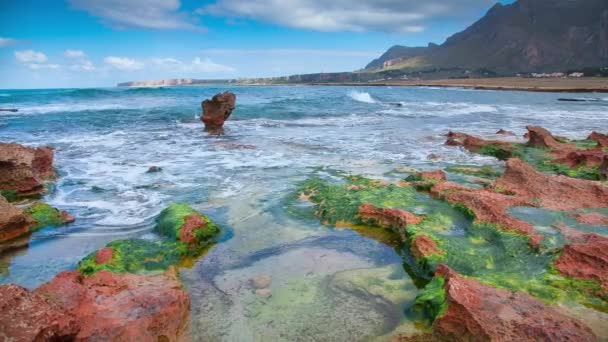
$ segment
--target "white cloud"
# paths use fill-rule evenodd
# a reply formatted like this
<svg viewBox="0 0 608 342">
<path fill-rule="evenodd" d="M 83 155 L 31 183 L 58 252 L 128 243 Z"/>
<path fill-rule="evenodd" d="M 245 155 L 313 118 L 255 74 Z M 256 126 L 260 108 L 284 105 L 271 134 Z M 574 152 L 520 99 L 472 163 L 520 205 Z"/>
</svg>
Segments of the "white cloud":
<svg viewBox="0 0 608 342">
<path fill-rule="evenodd" d="M 65 49 L 64 55 L 68 58 L 78 59 L 82 58 L 86 58 L 87 56 L 85 52 L 81 50 L 77 50 L 67 49 L 66 51 Z"/>
<path fill-rule="evenodd" d="M 209 5 L 196 11 L 200 14 L 208 14 L 265 21 L 284 26 L 321 31 L 351 31 L 419 32 L 423 31 L 429 24 L 429 19 L 441 17 L 475 17 L 479 8 L 492 5 L 496 0 L 461 0 L 457 1 L 431 0 L 420 1 L 416 0 L 313 0 L 218 0 L 215 4 Z"/>
<path fill-rule="evenodd" d="M 280 48 L 271 48 L 267 49 L 206 49 L 201 51 L 205 54 L 214 55 L 259 55 L 282 56 L 292 55 L 303 56 L 314 56 L 337 57 L 365 57 L 374 58 L 383 52 L 377 51 L 355 50 L 314 49 Z"/>
<path fill-rule="evenodd" d="M 173 58 L 160 58 L 152 59 L 153 64 L 154 64 L 160 68 L 175 72 L 207 73 L 231 73 L 236 71 L 236 69 L 229 66 L 216 63 L 208 58 L 201 59 L 200 57 L 196 57 L 189 63 Z"/>
<path fill-rule="evenodd" d="M 109 57 L 104 58 L 104 62 L 114 68 L 121 70 L 128 71 L 139 70 L 145 67 L 143 63 L 134 59 L 123 57 L 107 56 Z"/>
<path fill-rule="evenodd" d="M 17 40 L 12 38 L 0 37 L 0 48 L 5 47 L 7 47 L 15 44 L 16 42 L 17 44 Z"/>
<path fill-rule="evenodd" d="M 68 0 L 75 9 L 83 10 L 94 16 L 99 17 L 112 26 L 120 28 L 128 27 L 132 27 L 152 29 L 201 29 L 193 23 L 193 19 L 189 14 L 179 11 L 181 4 L 179 0 L 73 0 Z"/>
<path fill-rule="evenodd" d="M 43 53 L 32 50 L 24 50 L 20 51 L 15 51 L 14 55 L 17 60 L 18 61 L 22 63 L 43 63 L 47 61 L 48 60 L 47 56 Z"/>
<path fill-rule="evenodd" d="M 31 64 L 27 64 L 28 68 L 33 69 L 31 70 L 50 69 L 58 69 L 61 67 L 57 64 L 53 64 L 35 63 L 29 63 Z"/>
</svg>

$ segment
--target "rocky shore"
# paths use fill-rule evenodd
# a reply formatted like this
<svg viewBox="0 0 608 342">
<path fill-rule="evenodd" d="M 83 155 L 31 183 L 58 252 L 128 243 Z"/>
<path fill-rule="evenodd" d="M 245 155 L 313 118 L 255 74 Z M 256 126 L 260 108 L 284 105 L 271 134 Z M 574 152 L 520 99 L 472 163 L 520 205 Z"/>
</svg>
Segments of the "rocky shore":
<svg viewBox="0 0 608 342">
<path fill-rule="evenodd" d="M 325 224 L 390 230 L 399 235 L 404 245 L 404 262 L 412 275 L 427 281 L 410 314 L 427 321 L 430 329 L 429 335 L 399 336 L 400 340 L 460 340 L 464 341 L 509 340 L 561 340 L 598 341 L 597 333 L 565 308 L 577 305 L 608 313 L 608 266 L 607 237 L 556 222 L 553 232 L 537 230 L 533 224 L 516 215 L 514 209 L 527 207 L 570 215 L 583 225 L 599 228 L 608 222 L 608 185 L 598 180 L 604 179 L 604 161 L 608 156 L 605 146 L 605 135 L 595 132 L 583 140 L 570 140 L 554 136 L 542 127 L 528 127 L 528 143 L 515 143 L 497 140 L 485 140 L 468 134 L 449 132 L 446 144 L 506 160 L 504 171 L 485 168 L 452 167 L 445 172 L 441 170 L 413 173 L 399 182 L 378 181 L 351 175 L 344 178 L 343 183 L 322 179 L 311 179 L 300 185 L 298 201 L 314 203 L 315 213 Z M 465 176 L 469 183 L 449 181 L 454 176 Z"/>
</svg>

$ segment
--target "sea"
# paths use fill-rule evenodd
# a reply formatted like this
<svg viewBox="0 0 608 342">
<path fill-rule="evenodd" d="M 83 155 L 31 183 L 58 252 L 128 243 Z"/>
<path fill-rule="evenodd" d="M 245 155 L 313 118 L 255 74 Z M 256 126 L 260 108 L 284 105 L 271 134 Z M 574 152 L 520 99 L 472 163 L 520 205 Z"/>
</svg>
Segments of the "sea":
<svg viewBox="0 0 608 342">
<path fill-rule="evenodd" d="M 290 214 L 289 202 L 300 183 L 313 176 L 333 177 L 341 172 L 394 181 L 396 169 L 432 170 L 452 165 L 502 165 L 499 161 L 444 145 L 445 134 L 452 130 L 491 138 L 499 128 L 516 133 L 507 139 L 522 140 L 526 125 L 541 125 L 561 137 L 584 138 L 593 130 L 608 131 L 608 99 L 605 95 L 472 90 L 456 88 L 310 86 L 195 86 L 190 87 L 0 90 L 0 108 L 17 108 L 18 112 L 0 112 L 0 141 L 55 148 L 55 165 L 59 176 L 42 200 L 75 216 L 76 222 L 65 227 L 45 229 L 32 235 L 28 247 L 0 256 L 0 283 L 15 283 L 32 289 L 49 280 L 60 271 L 74 269 L 79 260 L 113 240 L 131 238 L 157 239 L 152 230 L 156 215 L 171 202 L 185 202 L 209 216 L 222 227 L 222 237 L 203 259 L 181 270 L 181 278 L 192 298 L 191 330 L 193 339 L 203 341 L 341 341 L 382 340 L 401 332 L 408 334 L 424 330 L 407 315 L 420 288 L 404 267 L 401 248 L 367 237 L 353 230 L 323 225 L 318 219 Z M 200 120 L 202 101 L 224 90 L 236 93 L 237 105 L 220 136 L 206 133 Z M 262 274 L 272 276 L 272 298 L 260 298 L 251 291 L 249 280 Z M 594 99 L 588 102 L 561 102 L 563 97 Z M 162 172 L 146 173 L 150 166 L 162 167 Z"/>
</svg>

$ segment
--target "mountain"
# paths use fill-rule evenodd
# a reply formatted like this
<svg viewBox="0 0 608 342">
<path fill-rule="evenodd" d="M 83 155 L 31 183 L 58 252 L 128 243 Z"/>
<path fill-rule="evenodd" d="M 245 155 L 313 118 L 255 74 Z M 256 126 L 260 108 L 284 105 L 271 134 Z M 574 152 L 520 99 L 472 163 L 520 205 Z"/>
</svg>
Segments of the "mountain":
<svg viewBox="0 0 608 342">
<path fill-rule="evenodd" d="M 505 75 L 530 72 L 549 72 L 575 70 L 590 68 L 608 67 L 608 0 L 520 0 L 508 5 L 497 4 L 490 9 L 485 16 L 463 31 L 453 35 L 440 45 L 431 44 L 427 47 L 416 47 L 394 46 L 381 56 L 367 65 L 365 71 L 384 71 L 388 70 L 415 71 L 438 69 L 485 70 L 492 73 Z"/>
</svg>

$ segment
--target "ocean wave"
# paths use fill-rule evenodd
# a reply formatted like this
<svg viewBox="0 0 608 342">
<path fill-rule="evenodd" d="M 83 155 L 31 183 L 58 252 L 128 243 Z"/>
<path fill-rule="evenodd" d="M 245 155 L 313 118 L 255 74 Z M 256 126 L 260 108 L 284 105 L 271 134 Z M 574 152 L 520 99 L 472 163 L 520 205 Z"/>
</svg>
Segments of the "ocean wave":
<svg viewBox="0 0 608 342">
<path fill-rule="evenodd" d="M 366 92 L 352 91 L 350 92 L 349 92 L 348 96 L 352 99 L 359 102 L 372 104 L 377 103 L 377 99 L 376 101 L 369 93 Z"/>
</svg>

